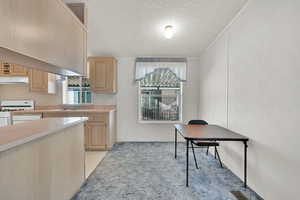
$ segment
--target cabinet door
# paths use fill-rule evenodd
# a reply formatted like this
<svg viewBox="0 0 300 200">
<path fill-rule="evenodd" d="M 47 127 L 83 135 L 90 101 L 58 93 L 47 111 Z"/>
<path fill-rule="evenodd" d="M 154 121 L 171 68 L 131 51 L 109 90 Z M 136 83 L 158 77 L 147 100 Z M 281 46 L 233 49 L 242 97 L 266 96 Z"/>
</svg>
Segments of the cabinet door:
<svg viewBox="0 0 300 200">
<path fill-rule="evenodd" d="M 100 58 L 92 57 L 94 58 L 89 58 L 90 74 L 91 89 L 96 93 L 115 93 L 116 91 L 117 78 L 116 71 L 116 60 L 113 58 Z"/>
<path fill-rule="evenodd" d="M 102 150 L 106 149 L 106 143 L 107 145 L 106 138 L 107 133 L 106 124 L 104 123 L 99 123 L 87 122 L 85 125 L 85 140 L 86 147 L 87 149 L 98 150 Z"/>
<path fill-rule="evenodd" d="M 3 70 L 3 66 L 2 68 L 3 63 L 1 61 L 0 64 L 0 76 L 3 76 L 4 75 Z"/>
<path fill-rule="evenodd" d="M 38 70 L 31 69 L 29 74 L 30 86 L 30 90 L 31 92 L 35 92 L 48 93 L 48 74 L 47 72 L 43 72 Z"/>
<path fill-rule="evenodd" d="M 110 63 L 99 60 L 92 60 L 90 63 L 90 71 L 91 87 L 94 92 L 99 92 L 107 90 L 108 86 L 109 77 L 107 76 L 111 75 L 108 73 L 109 66 L 110 68 Z"/>
<path fill-rule="evenodd" d="M 61 118 L 68 117 L 67 113 L 61 113 L 59 112 L 57 113 L 53 112 L 55 113 L 48 112 L 44 112 L 43 114 L 43 118 Z"/>
<path fill-rule="evenodd" d="M 21 66 L 8 63 L 2 62 L 4 63 L 0 63 L 0 76 L 27 76 L 27 68 Z"/>
<path fill-rule="evenodd" d="M 108 120 L 108 114 L 106 113 L 100 113 L 102 114 L 96 113 L 97 114 L 92 113 L 94 114 L 89 114 L 88 117 L 88 122 L 97 122 L 106 123 Z"/>
<path fill-rule="evenodd" d="M 12 76 L 27 76 L 27 68 L 23 67 L 24 66 L 15 65 L 11 65 L 11 69 L 10 74 Z"/>
<path fill-rule="evenodd" d="M 10 76 L 11 74 L 11 72 L 12 64 L 11 64 L 4 62 L 2 64 L 1 62 L 0 71 L 1 71 L 0 74 L 2 76 Z"/>
</svg>

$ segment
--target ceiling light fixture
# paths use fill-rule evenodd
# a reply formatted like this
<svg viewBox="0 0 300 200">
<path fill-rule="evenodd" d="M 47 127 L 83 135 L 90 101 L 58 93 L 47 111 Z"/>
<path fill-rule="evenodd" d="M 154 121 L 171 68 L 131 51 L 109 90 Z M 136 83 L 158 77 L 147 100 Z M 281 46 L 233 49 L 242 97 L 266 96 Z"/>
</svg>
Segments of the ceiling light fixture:
<svg viewBox="0 0 300 200">
<path fill-rule="evenodd" d="M 164 35 L 167 39 L 171 39 L 173 37 L 174 33 L 174 31 L 173 26 L 169 25 L 167 25 L 166 27 L 165 25 L 164 31 Z"/>
</svg>

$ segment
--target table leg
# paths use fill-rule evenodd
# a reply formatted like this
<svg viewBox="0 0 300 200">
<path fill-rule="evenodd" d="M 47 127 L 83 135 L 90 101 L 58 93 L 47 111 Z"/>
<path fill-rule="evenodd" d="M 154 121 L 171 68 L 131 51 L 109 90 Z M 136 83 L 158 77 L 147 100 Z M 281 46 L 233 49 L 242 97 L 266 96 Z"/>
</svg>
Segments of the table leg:
<svg viewBox="0 0 300 200">
<path fill-rule="evenodd" d="M 177 157 L 177 130 L 175 127 L 175 160 Z"/>
<path fill-rule="evenodd" d="M 189 168 L 189 140 L 186 140 L 186 187 L 188 187 L 189 182 L 188 178 L 189 179 L 188 175 L 189 171 L 188 172 Z"/>
<path fill-rule="evenodd" d="M 247 188 L 247 150 L 248 144 L 247 146 L 247 141 L 244 141 L 244 187 Z"/>
</svg>

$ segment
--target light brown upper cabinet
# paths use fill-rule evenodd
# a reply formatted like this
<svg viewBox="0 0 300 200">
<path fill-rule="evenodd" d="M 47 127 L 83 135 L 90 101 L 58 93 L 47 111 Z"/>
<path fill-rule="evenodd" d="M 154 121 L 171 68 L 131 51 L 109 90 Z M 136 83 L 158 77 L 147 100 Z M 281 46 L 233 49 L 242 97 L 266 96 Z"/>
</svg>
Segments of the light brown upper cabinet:
<svg viewBox="0 0 300 200">
<path fill-rule="evenodd" d="M 28 74 L 28 69 L 22 66 L 16 65 L 12 65 L 11 72 L 12 76 L 27 76 Z"/>
<path fill-rule="evenodd" d="M 37 70 L 31 69 L 29 71 L 29 88 L 30 92 L 34 92 L 46 94 L 54 94 L 56 91 L 56 78 L 54 74 L 49 73 Z"/>
<path fill-rule="evenodd" d="M 10 76 L 11 72 L 12 64 L 6 63 L 7 62 L 4 62 L 0 63 L 0 76 Z"/>
<path fill-rule="evenodd" d="M 89 73 L 91 88 L 92 91 L 96 93 L 104 93 L 102 94 L 109 93 L 116 93 L 117 91 L 117 61 L 115 58 L 111 57 L 90 57 L 88 58 L 89 66 Z"/>
<path fill-rule="evenodd" d="M 23 77 L 28 75 L 28 71 L 27 68 L 26 68 L 22 66 L 12 64 L 4 62 L 2 63 L 0 63 L 0 76 L 16 76 Z"/>
<path fill-rule="evenodd" d="M 87 29 L 65 4 L 62 0 L 4 0 L 0 2 L 0 23 L 2 28 L 0 32 L 0 40 L 1 54 L 13 55 L 8 62 L 23 64 L 22 61 L 28 59 L 33 62 L 25 62 L 32 64 L 31 68 L 40 69 L 44 69 L 56 73 L 64 74 L 71 71 L 80 74 L 86 75 L 86 41 Z M 32 61 L 42 61 L 40 65 Z"/>
</svg>

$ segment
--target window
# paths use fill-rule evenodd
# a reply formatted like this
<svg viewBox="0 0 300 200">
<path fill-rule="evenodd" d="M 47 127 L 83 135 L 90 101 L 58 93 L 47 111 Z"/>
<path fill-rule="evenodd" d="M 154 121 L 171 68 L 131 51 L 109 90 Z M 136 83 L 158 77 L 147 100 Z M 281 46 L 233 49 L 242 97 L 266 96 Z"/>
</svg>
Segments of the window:
<svg viewBox="0 0 300 200">
<path fill-rule="evenodd" d="M 90 86 L 89 81 L 87 78 L 75 76 L 69 76 L 63 83 L 63 103 L 66 104 L 88 104 L 92 103 L 92 93 L 90 89 Z"/>
<path fill-rule="evenodd" d="M 176 67 L 172 69 L 167 63 L 161 63 L 147 62 L 147 64 L 137 65 L 136 68 L 141 68 L 136 70 L 136 80 L 138 81 L 139 107 L 138 106 L 139 114 L 139 122 L 146 123 L 163 123 L 182 122 L 182 99 L 183 85 L 182 80 L 180 76 L 178 76 L 178 70 L 174 70 Z M 175 63 L 171 63 L 172 67 Z M 184 71 L 183 78 L 185 75 Z"/>
</svg>

